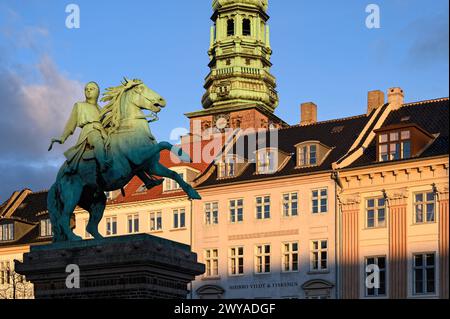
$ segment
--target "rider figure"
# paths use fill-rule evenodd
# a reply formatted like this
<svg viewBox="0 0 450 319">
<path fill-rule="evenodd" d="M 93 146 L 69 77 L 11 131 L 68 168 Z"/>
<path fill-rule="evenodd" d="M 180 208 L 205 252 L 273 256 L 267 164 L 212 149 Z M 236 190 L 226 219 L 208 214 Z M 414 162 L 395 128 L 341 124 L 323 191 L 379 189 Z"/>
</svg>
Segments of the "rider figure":
<svg viewBox="0 0 450 319">
<path fill-rule="evenodd" d="M 111 161 L 107 159 L 104 142 L 107 135 L 100 121 L 100 108 L 98 102 L 100 91 L 98 84 L 94 82 L 89 82 L 85 87 L 85 93 L 86 101 L 76 103 L 73 108 L 71 115 L 60 138 L 52 140 L 49 150 L 51 150 L 53 143 L 64 144 L 68 137 L 73 134 L 77 127 L 81 127 L 81 132 L 77 144 L 64 153 L 67 159 L 68 167 L 70 172 L 75 172 L 78 168 L 78 166 L 86 151 L 93 149 L 95 157 L 100 167 L 101 172 L 105 172 L 111 165 Z"/>
</svg>

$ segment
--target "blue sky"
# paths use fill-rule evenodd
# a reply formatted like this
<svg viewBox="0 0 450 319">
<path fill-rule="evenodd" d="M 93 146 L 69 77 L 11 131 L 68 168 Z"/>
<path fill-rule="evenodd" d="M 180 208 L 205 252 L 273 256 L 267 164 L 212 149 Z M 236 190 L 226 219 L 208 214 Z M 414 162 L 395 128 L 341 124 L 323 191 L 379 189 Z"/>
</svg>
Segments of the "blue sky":
<svg viewBox="0 0 450 319">
<path fill-rule="evenodd" d="M 0 89 L 0 97 L 5 102 L 15 91 L 15 83 L 37 94 L 27 98 L 41 114 L 36 123 L 28 120 L 28 144 L 42 145 L 43 153 L 21 152 L 28 145 L 16 140 L 17 149 L 5 155 L 0 161 L 1 171 L 21 169 L 20 162 L 27 168 L 0 178 L 9 182 L 0 192 L 1 201 L 13 191 L 24 187 L 45 188 L 50 176 L 61 162 L 60 153 L 68 147 L 57 148 L 57 154 L 46 155 L 47 141 L 62 128 L 75 100 L 82 97 L 81 85 L 92 80 L 97 81 L 103 89 L 118 84 L 123 76 L 140 78 L 168 101 L 168 107 L 161 113 L 159 122 L 152 125 L 152 131 L 159 140 L 169 140 L 171 130 L 177 127 L 189 127 L 184 113 L 201 109 L 201 97 L 204 93 L 203 80 L 207 73 L 211 0 L 172 1 L 140 0 L 118 1 L 0 0 L 0 83 L 8 83 L 10 90 Z M 313 101 L 319 106 L 319 120 L 323 120 L 365 113 L 367 92 L 376 89 L 386 90 L 390 87 L 399 86 L 406 90 L 406 102 L 448 96 L 449 77 L 448 46 L 448 0 L 386 0 L 382 1 L 344 0 L 269 0 L 273 72 L 277 78 L 280 101 L 276 114 L 292 125 L 299 121 L 299 106 L 302 102 Z M 65 8 L 68 3 L 78 3 L 81 13 L 81 29 L 67 29 Z M 381 29 L 367 29 L 365 7 L 371 3 L 378 4 L 381 10 Z M 4 149 L 11 137 L 2 131 L 0 145 Z M 47 108 L 41 104 L 50 95 L 54 106 Z M 24 99 L 16 99 L 13 104 L 19 109 Z M 9 105 L 2 103 L 1 112 L 8 112 Z M 10 114 L 10 120 L 25 125 L 12 117 L 22 114 Z M 54 120 L 50 112 L 59 114 Z M 54 86 L 60 94 L 51 91 Z"/>
</svg>

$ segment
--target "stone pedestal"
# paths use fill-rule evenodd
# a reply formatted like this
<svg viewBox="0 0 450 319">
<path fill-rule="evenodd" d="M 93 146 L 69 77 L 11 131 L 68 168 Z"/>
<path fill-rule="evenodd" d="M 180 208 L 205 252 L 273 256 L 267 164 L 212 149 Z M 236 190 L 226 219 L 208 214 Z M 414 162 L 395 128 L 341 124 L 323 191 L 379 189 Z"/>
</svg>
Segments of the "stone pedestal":
<svg viewBox="0 0 450 319">
<path fill-rule="evenodd" d="M 89 240 L 78 242 L 59 243 L 41 246 L 33 246 L 29 253 L 24 254 L 23 262 L 15 261 L 15 270 L 33 284 L 36 299 L 60 298 L 66 299 L 102 298 L 147 299 L 170 298 L 186 298 L 188 293 L 188 284 L 198 275 L 204 273 L 204 265 L 197 263 L 197 255 L 191 252 L 189 246 L 149 235 L 143 234 L 109 238 L 101 240 Z M 79 288 L 68 288 L 65 281 L 69 278 L 69 285 L 75 282 L 73 269 L 79 268 Z"/>
</svg>

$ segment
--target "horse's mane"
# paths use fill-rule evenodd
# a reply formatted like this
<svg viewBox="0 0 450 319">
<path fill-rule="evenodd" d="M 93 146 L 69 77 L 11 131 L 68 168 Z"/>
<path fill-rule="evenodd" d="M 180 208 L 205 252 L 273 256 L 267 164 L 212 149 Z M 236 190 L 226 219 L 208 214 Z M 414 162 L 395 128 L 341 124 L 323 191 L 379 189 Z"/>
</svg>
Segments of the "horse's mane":
<svg viewBox="0 0 450 319">
<path fill-rule="evenodd" d="M 103 93 L 103 98 L 100 100 L 103 102 L 109 102 L 102 110 L 100 114 L 101 121 L 103 126 L 107 132 L 108 136 L 107 144 L 109 144 L 110 138 L 113 133 L 119 128 L 121 116 L 121 99 L 124 93 L 130 89 L 134 87 L 143 83 L 141 80 L 128 80 L 125 78 L 121 85 L 114 87 L 107 88 L 105 93 Z"/>
</svg>

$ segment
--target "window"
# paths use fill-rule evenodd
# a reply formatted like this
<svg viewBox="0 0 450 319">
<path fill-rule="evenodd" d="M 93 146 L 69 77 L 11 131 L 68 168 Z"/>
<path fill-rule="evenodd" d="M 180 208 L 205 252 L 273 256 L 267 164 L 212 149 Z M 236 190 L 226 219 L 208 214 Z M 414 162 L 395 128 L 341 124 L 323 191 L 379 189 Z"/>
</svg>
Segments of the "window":
<svg viewBox="0 0 450 319">
<path fill-rule="evenodd" d="M 325 189 L 313 190 L 312 193 L 312 212 L 313 214 L 322 213 L 326 213 L 328 210 L 328 193 L 326 187 Z"/>
<path fill-rule="evenodd" d="M 366 258 L 366 267 L 370 265 L 375 265 L 378 267 L 379 271 L 379 285 L 377 289 L 377 287 L 371 288 L 367 288 L 366 286 L 366 297 L 370 297 L 385 296 L 386 294 L 386 258 L 385 256 L 382 256 L 378 257 L 370 257 Z M 368 272 L 367 271 L 366 276 L 368 276 L 373 273 Z"/>
<path fill-rule="evenodd" d="M 84 220 L 85 237 L 87 239 L 93 238 L 91 234 L 87 231 L 87 227 L 89 223 L 89 220 L 87 219 Z"/>
<path fill-rule="evenodd" d="M 428 254 L 417 254 L 413 256 L 414 264 L 413 276 L 414 278 L 414 294 L 435 294 L 435 253 L 430 253 Z"/>
<path fill-rule="evenodd" d="M 139 232 L 139 214 L 136 214 L 132 215 L 128 215 L 127 219 L 128 223 L 128 233 L 130 234 Z"/>
<path fill-rule="evenodd" d="M 298 242 L 292 242 L 290 243 L 284 243 L 283 246 L 283 272 L 295 272 L 299 270 L 299 257 L 298 246 Z"/>
<path fill-rule="evenodd" d="M 230 275 L 235 276 L 244 274 L 244 247 L 234 247 L 230 249 L 230 267 L 229 272 L 230 270 Z"/>
<path fill-rule="evenodd" d="M 110 217 L 106 218 L 106 236 L 110 236 L 117 235 L 117 217 L 113 216 L 114 217 Z"/>
<path fill-rule="evenodd" d="M 14 224 L 12 223 L 8 223 L 10 224 L 6 224 L 0 225 L 0 241 L 10 241 L 14 240 Z"/>
<path fill-rule="evenodd" d="M 289 193 L 283 194 L 283 216 L 286 217 L 298 216 L 298 193 L 294 192 L 295 193 Z"/>
<path fill-rule="evenodd" d="M 50 219 L 44 219 L 40 221 L 40 237 L 48 237 L 52 236 L 52 228 Z"/>
<path fill-rule="evenodd" d="M 11 284 L 10 263 L 9 261 L 1 261 L 0 264 L 0 285 Z"/>
<path fill-rule="evenodd" d="M 270 219 L 270 196 L 264 196 L 260 197 L 256 197 L 256 218 L 259 220 L 266 219 Z"/>
<path fill-rule="evenodd" d="M 366 202 L 366 223 L 367 221 L 366 227 L 371 228 L 386 227 L 386 200 L 383 198 L 375 198 L 373 199 L 368 199 Z"/>
<path fill-rule="evenodd" d="M 406 159 L 411 157 L 411 134 L 409 130 L 402 130 L 400 131 L 396 131 L 384 133 L 380 133 L 379 136 L 378 141 L 379 161 L 386 161 L 393 160 Z"/>
<path fill-rule="evenodd" d="M 210 203 L 206 203 L 205 206 L 205 221 L 206 225 L 217 225 L 218 223 L 218 202 L 214 202 Z"/>
<path fill-rule="evenodd" d="M 218 249 L 207 249 L 209 250 L 205 250 L 205 266 L 206 270 L 205 275 L 207 277 L 214 277 L 218 276 Z"/>
<path fill-rule="evenodd" d="M 243 220 L 243 199 L 239 199 L 235 200 L 230 200 L 230 221 L 231 223 L 235 223 L 242 222 Z"/>
<path fill-rule="evenodd" d="M 235 23 L 233 19 L 229 19 L 227 22 L 227 36 L 234 36 L 235 32 Z"/>
<path fill-rule="evenodd" d="M 236 160 L 233 158 L 228 158 L 224 161 L 226 162 L 221 162 L 217 165 L 219 165 L 219 178 L 234 177 L 236 173 Z"/>
<path fill-rule="evenodd" d="M 153 212 L 151 213 L 150 214 L 150 231 L 158 231 L 162 230 L 162 213 L 160 212 Z"/>
<path fill-rule="evenodd" d="M 175 209 L 177 210 L 173 210 L 173 228 L 175 229 L 184 228 L 186 227 L 185 210 L 186 209 Z"/>
<path fill-rule="evenodd" d="M 171 178 L 166 178 L 164 184 L 164 191 L 170 191 L 177 190 L 181 189 L 180 185 L 174 180 L 170 179 Z M 177 174 L 182 178 L 180 179 L 184 179 L 184 174 L 182 173 Z"/>
<path fill-rule="evenodd" d="M 434 192 L 424 192 L 422 193 L 416 193 L 414 196 L 414 201 L 415 223 L 419 224 L 424 223 L 428 223 L 435 222 L 435 196 Z"/>
<path fill-rule="evenodd" d="M 298 165 L 301 166 L 313 166 L 318 165 L 318 159 L 317 152 L 318 154 L 318 149 L 316 144 L 312 144 L 310 145 L 306 145 L 298 147 L 298 155 L 299 161 Z"/>
<path fill-rule="evenodd" d="M 258 157 L 257 170 L 258 174 L 268 174 L 276 172 L 277 168 L 277 154 L 275 151 L 267 150 L 266 151 L 262 151 L 258 152 Z"/>
<path fill-rule="evenodd" d="M 243 35 L 246 36 L 250 36 L 251 34 L 251 21 L 248 19 L 243 19 Z"/>
<path fill-rule="evenodd" d="M 270 273 L 270 265 L 271 251 L 271 247 L 268 243 L 263 245 L 258 245 L 256 246 L 255 259 L 255 268 L 256 266 L 255 272 L 258 274 L 266 273 Z"/>
<path fill-rule="evenodd" d="M 327 264 L 328 254 L 328 249 L 327 240 L 316 240 L 311 242 L 311 261 L 310 270 L 315 272 L 320 271 L 326 271 L 328 268 Z"/>
<path fill-rule="evenodd" d="M 136 191 L 135 193 L 138 194 L 145 193 L 147 190 L 147 188 L 143 183 Z"/>
</svg>

